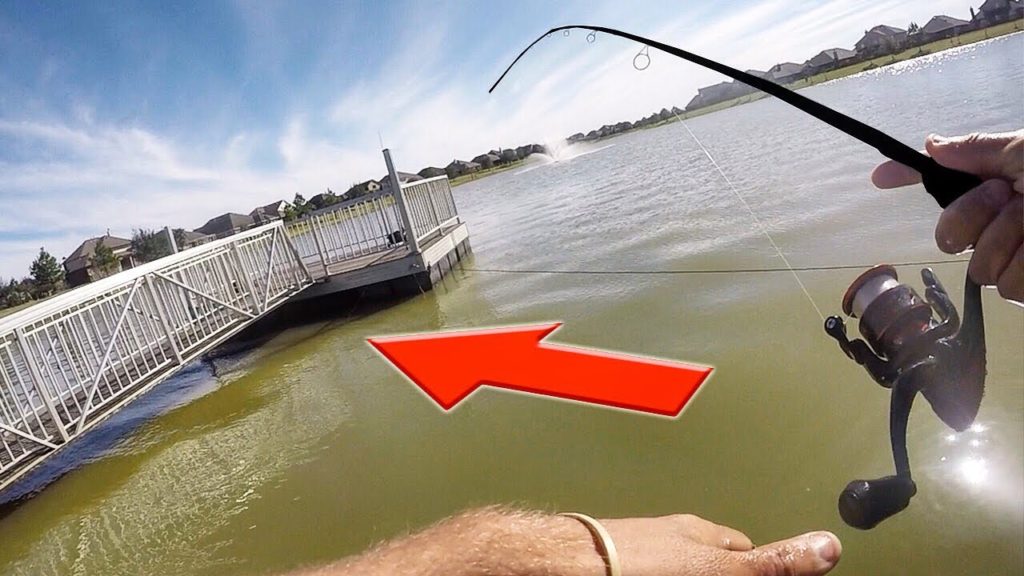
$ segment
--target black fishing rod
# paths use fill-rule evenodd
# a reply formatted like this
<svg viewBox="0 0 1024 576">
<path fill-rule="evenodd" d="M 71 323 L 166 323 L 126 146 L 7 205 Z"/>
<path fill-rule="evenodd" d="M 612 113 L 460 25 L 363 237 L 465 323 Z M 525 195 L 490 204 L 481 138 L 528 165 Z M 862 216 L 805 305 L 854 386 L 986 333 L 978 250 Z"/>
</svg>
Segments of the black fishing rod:
<svg viewBox="0 0 1024 576">
<path fill-rule="evenodd" d="M 907 426 L 914 397 L 920 392 L 929 402 L 934 412 L 949 426 L 959 432 L 969 427 L 977 415 L 983 397 L 986 372 L 986 349 L 980 287 L 969 278 L 965 279 L 963 322 L 947 293 L 930 268 L 921 271 L 926 290 L 923 299 L 909 286 L 899 282 L 895 269 L 889 264 L 870 269 L 853 282 L 842 301 L 845 314 L 860 319 L 858 327 L 864 339 L 848 340 L 845 323 L 839 315 L 826 318 L 825 331 L 838 342 L 843 353 L 864 367 L 877 383 L 891 391 L 890 414 L 890 439 L 896 474 L 875 479 L 850 481 L 839 497 L 838 509 L 846 524 L 867 530 L 906 508 L 918 489 L 912 477 L 906 442 Z M 909 147 L 885 133 L 775 83 L 663 43 L 618 30 L 596 26 L 572 25 L 553 28 L 526 47 L 490 88 L 491 93 L 514 66 L 536 44 L 551 33 L 578 28 L 591 31 L 587 38 L 592 43 L 596 31 L 632 40 L 731 77 L 786 102 L 874 148 L 886 157 L 919 171 L 925 188 L 943 208 L 982 182 L 978 177 L 942 166 L 933 159 Z M 648 56 L 645 47 L 638 56 Z"/>
<path fill-rule="evenodd" d="M 929 156 L 921 153 L 879 130 L 769 80 L 752 75 L 715 61 L 657 41 L 626 32 L 606 27 L 583 25 L 567 25 L 553 28 L 536 39 L 520 53 L 489 89 L 489 93 L 493 91 L 520 59 L 535 45 L 552 33 L 574 29 L 583 29 L 628 39 L 646 45 L 720 73 L 782 100 L 839 130 L 875 148 L 884 156 L 912 168 L 920 173 L 926 191 L 944 208 L 968 191 L 982 182 L 977 176 L 942 166 Z"/>
</svg>

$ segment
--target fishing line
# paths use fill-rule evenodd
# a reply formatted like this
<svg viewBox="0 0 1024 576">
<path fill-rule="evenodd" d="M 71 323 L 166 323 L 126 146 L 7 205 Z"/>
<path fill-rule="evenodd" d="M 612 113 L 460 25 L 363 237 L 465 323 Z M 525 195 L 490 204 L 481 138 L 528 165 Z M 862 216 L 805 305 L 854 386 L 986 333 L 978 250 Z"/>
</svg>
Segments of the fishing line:
<svg viewBox="0 0 1024 576">
<path fill-rule="evenodd" d="M 676 119 L 702 151 L 725 182 L 747 210 L 751 218 L 760 229 L 790 272 L 823 323 L 825 321 L 825 317 L 799 276 L 783 252 L 745 199 L 709 151 L 677 113 L 673 112 Z"/>
<path fill-rule="evenodd" d="M 552 28 L 546 33 L 538 37 L 520 52 L 489 89 L 491 93 L 531 48 L 555 32 L 562 31 L 566 37 L 572 28 L 588 30 L 587 41 L 592 44 L 598 32 L 634 41 L 642 47 L 633 60 L 634 69 L 645 70 L 650 64 L 649 48 L 653 47 L 661 51 L 725 75 L 775 97 L 788 104 L 873 147 L 886 157 L 917 170 L 921 175 L 925 190 L 944 208 L 968 191 L 981 183 L 979 177 L 941 166 L 934 160 L 881 131 L 765 78 L 755 76 L 693 53 L 647 38 L 612 28 L 586 25 L 566 25 Z M 699 146 L 723 179 L 745 207 L 784 263 L 822 320 L 824 316 L 793 267 L 763 224 L 708 150 L 676 113 L 676 118 Z"/>
<path fill-rule="evenodd" d="M 494 90 L 529 50 L 551 34 L 562 30 L 566 37 L 571 29 L 581 29 L 597 33 L 602 33 L 634 41 L 642 46 L 640 52 L 634 59 L 634 67 L 644 70 L 650 63 L 649 48 L 655 48 L 663 52 L 720 73 L 775 97 L 784 102 L 875 148 L 884 156 L 912 168 L 921 174 L 925 190 L 944 208 L 968 191 L 981 184 L 979 177 L 939 165 L 935 160 L 879 130 L 774 82 L 736 69 L 705 57 L 647 38 L 612 28 L 587 25 L 566 25 L 553 28 L 537 38 L 521 51 L 490 88 L 489 93 Z"/>
<path fill-rule="evenodd" d="M 583 269 L 522 269 L 462 267 L 463 271 L 470 272 L 519 275 L 587 275 L 600 276 L 623 275 L 682 275 L 776 273 L 799 271 L 803 272 L 810 271 L 862 270 L 873 266 L 869 264 L 851 264 L 849 265 L 833 265 L 790 267 L 691 269 L 666 269 L 644 270 L 615 269 L 607 270 Z M 968 263 L 967 258 L 957 260 L 929 260 L 892 263 L 893 266 L 924 266 L 959 263 Z"/>
</svg>

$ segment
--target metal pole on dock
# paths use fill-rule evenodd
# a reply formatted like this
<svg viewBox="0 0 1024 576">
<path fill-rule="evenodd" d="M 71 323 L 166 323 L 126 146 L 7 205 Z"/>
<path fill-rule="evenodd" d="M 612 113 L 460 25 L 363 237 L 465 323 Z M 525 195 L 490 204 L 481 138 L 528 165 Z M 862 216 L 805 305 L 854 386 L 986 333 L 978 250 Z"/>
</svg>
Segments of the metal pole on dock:
<svg viewBox="0 0 1024 576">
<path fill-rule="evenodd" d="M 173 232 L 169 226 L 165 226 L 164 231 L 167 237 L 169 247 L 172 254 L 175 254 L 179 252 L 179 248 L 175 240 Z"/>
<path fill-rule="evenodd" d="M 419 243 L 406 205 L 399 178 L 393 164 L 389 149 L 384 149 L 383 152 L 391 183 L 392 193 L 395 199 L 402 222 L 405 229 L 405 239 L 414 254 L 418 254 L 420 251 Z"/>
</svg>

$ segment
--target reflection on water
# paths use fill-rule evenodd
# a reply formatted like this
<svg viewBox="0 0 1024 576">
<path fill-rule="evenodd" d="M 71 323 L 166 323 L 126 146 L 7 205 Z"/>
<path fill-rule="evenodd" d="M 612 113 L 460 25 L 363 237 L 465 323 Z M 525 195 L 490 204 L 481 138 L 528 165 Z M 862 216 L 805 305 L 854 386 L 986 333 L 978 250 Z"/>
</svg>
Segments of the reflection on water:
<svg viewBox="0 0 1024 576">
<path fill-rule="evenodd" d="M 988 467 L 986 461 L 981 458 L 969 457 L 961 461 L 959 468 L 960 476 L 964 481 L 973 486 L 978 486 L 984 483 L 988 477 Z"/>
<path fill-rule="evenodd" d="M 1018 526 L 1024 523 L 1024 489 L 1019 455 L 1021 438 L 1012 429 L 1011 419 L 978 421 L 962 433 L 941 432 L 935 435 L 935 440 L 920 447 L 925 458 L 915 469 L 936 492 L 925 497 L 931 505 L 944 510 L 959 509 L 966 513 L 981 513 L 999 521 Z"/>
<path fill-rule="evenodd" d="M 965 432 L 961 434 L 950 433 L 945 436 L 945 440 L 955 455 L 951 456 L 945 455 L 940 458 L 940 462 L 949 462 L 953 467 L 943 470 L 943 475 L 947 475 L 971 487 L 980 487 L 985 484 L 989 478 L 989 468 L 986 457 L 981 454 L 980 448 L 985 444 L 984 435 L 989 427 L 977 422 Z"/>
</svg>

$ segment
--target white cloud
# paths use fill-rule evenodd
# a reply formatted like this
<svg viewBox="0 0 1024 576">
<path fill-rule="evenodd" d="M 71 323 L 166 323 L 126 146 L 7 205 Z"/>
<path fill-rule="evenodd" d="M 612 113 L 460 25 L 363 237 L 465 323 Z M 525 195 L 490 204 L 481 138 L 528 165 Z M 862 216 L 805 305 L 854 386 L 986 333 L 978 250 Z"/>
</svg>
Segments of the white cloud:
<svg viewBox="0 0 1024 576">
<path fill-rule="evenodd" d="M 666 106 L 684 106 L 700 86 L 721 80 L 717 74 L 653 51 L 651 68 L 641 73 L 632 68 L 638 45 L 601 35 L 591 46 L 582 33 L 545 39 L 516 69 L 493 96 L 485 93 L 494 77 L 472 77 L 460 66 L 469 56 L 451 51 L 451 34 L 487 34 L 486 30 L 465 31 L 435 18 L 409 17 L 401 27 L 398 46 L 381 45 L 384 64 L 373 74 L 360 79 L 324 106 L 296 105 L 286 117 L 268 119 L 267 125 L 282 128 L 237 132 L 215 142 L 184 142 L 144 126 L 100 121 L 89 105 L 75 104 L 65 119 L 0 119 L 0 138 L 19 145 L 19 158 L 0 158 L 0 190 L 4 196 L 0 233 L 19 240 L 5 241 L 0 252 L 0 276 L 22 275 L 41 244 L 59 256 L 68 254 L 83 238 L 111 229 L 115 234 L 130 235 L 131 227 L 198 226 L 210 217 L 227 211 L 246 212 L 258 205 L 299 193 L 309 196 L 330 187 L 338 192 L 356 182 L 385 172 L 378 146 L 378 130 L 395 154 L 399 169 L 414 171 L 425 165 L 444 165 L 454 157 L 466 158 L 495 147 L 556 139 L 603 124 L 636 118 Z M 739 8 L 721 9 L 721 4 L 663 19 L 664 7 L 624 7 L 616 2 L 551 16 L 559 21 L 590 21 L 593 10 L 607 21 L 742 68 L 766 68 L 779 61 L 803 61 L 825 47 L 852 46 L 865 28 L 883 22 L 904 26 L 913 19 L 922 24 L 935 12 L 965 17 L 963 0 L 906 3 L 896 0 L 764 0 Z M 255 48 L 254 59 L 270 69 L 283 65 L 277 52 L 286 49 L 274 16 L 261 10 L 243 10 Z M 522 46 L 501 47 L 502 56 L 489 69 L 498 74 Z M 654 25 L 631 27 L 643 17 Z M 42 150 L 26 161 L 25 150 Z"/>
<path fill-rule="evenodd" d="M 0 276 L 23 275 L 41 245 L 59 257 L 69 254 L 85 237 L 100 235 L 109 228 L 115 235 L 130 236 L 132 227 L 198 227 L 208 218 L 227 211 L 247 213 L 256 206 L 300 192 L 310 196 L 327 188 L 346 189 L 350 183 L 343 175 L 357 172 L 374 163 L 382 164 L 373 150 L 349 149 L 320 140 L 308 139 L 303 118 L 294 118 L 277 143 L 285 164 L 280 170 L 270 171 L 252 167 L 247 159 L 252 137 L 239 134 L 223 145 L 223 154 L 207 159 L 188 159 L 183 146 L 138 128 L 119 128 L 110 126 L 72 127 L 59 123 L 20 123 L 0 122 L 0 132 L 24 142 L 43 142 L 60 151 L 61 160 L 38 160 L 0 171 L 0 189 L 4 190 L 4 209 L 0 214 L 0 234 L 21 238 L 32 236 L 32 240 L 5 241 L 0 259 Z"/>
</svg>

